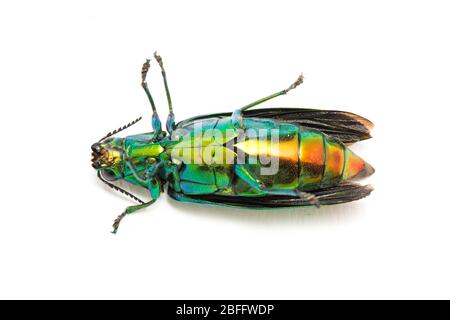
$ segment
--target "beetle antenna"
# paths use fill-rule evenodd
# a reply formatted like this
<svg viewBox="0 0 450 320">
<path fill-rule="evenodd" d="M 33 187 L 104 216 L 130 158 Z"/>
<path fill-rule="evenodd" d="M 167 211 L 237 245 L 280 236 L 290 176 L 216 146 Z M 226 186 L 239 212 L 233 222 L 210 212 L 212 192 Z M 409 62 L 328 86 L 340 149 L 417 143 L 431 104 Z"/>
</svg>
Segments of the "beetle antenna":
<svg viewBox="0 0 450 320">
<path fill-rule="evenodd" d="M 122 193 L 128 196 L 134 200 L 140 203 L 140 204 L 144 204 L 144 201 L 143 201 L 129 192 L 107 181 L 103 178 L 100 171 L 98 171 L 97 175 L 100 180 L 107 185 L 113 189 Z"/>
<path fill-rule="evenodd" d="M 143 118 L 141 117 L 140 117 L 129 123 L 128 124 L 118 128 L 113 131 L 110 132 L 105 136 L 98 141 L 99 142 L 103 141 L 103 140 L 116 134 L 130 127 L 135 124 Z"/>
</svg>

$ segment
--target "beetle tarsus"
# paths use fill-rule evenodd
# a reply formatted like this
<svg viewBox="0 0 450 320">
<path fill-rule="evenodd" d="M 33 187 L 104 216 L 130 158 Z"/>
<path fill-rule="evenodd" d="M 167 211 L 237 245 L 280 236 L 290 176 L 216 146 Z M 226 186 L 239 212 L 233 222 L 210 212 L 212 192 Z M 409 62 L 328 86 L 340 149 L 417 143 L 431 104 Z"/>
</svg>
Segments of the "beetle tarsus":
<svg viewBox="0 0 450 320">
<path fill-rule="evenodd" d="M 142 86 L 144 87 L 145 85 L 147 74 L 149 70 L 150 66 L 150 60 L 148 59 L 147 58 L 143 65 L 141 70 L 141 74 L 142 78 L 141 85 Z"/>
<path fill-rule="evenodd" d="M 285 90 L 285 94 L 286 94 L 290 91 L 294 89 L 303 83 L 304 79 L 303 73 L 301 73 L 297 80 L 292 84 Z"/>
<path fill-rule="evenodd" d="M 320 202 L 318 198 L 313 194 L 306 192 L 298 190 L 296 190 L 297 195 L 301 198 L 308 202 L 309 204 L 313 205 L 318 208 L 320 207 Z"/>
<path fill-rule="evenodd" d="M 233 126 L 240 128 L 244 128 L 243 127 L 240 123 L 241 123 L 242 116 L 242 112 L 258 105 L 265 102 L 280 96 L 285 95 L 290 91 L 294 89 L 303 83 L 304 78 L 302 73 L 297 79 L 294 83 L 291 84 L 288 88 L 258 100 L 244 106 L 237 110 L 236 109 L 232 115 Z"/>
<path fill-rule="evenodd" d="M 159 56 L 156 50 L 154 53 L 154 57 L 158 63 L 162 70 L 162 72 L 165 72 L 163 65 L 163 63 L 162 59 L 160 55 Z"/>
<path fill-rule="evenodd" d="M 112 224 L 113 230 L 111 233 L 116 234 L 119 227 L 120 223 L 125 216 L 126 216 L 127 212 L 128 211 L 125 211 L 119 215 L 114 221 L 113 226 Z"/>
</svg>

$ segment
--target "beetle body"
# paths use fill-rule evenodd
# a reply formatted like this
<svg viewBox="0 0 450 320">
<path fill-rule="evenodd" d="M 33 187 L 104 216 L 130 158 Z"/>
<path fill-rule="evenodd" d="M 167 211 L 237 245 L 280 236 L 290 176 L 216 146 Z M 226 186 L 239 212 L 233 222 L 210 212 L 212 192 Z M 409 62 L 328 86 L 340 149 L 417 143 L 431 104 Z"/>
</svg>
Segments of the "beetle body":
<svg viewBox="0 0 450 320">
<path fill-rule="evenodd" d="M 168 133 L 162 131 L 156 109 L 145 80 L 149 66 L 147 61 L 143 68 L 143 86 L 148 96 L 154 112 L 152 117 L 154 132 L 119 138 L 111 137 L 116 133 L 132 125 L 140 119 L 110 133 L 92 146 L 93 156 L 93 167 L 98 170 L 98 177 L 110 186 L 128 195 L 140 203 L 125 210 L 114 223 L 114 233 L 124 216 L 152 204 L 166 186 L 171 197 L 179 201 L 249 208 L 274 208 L 298 206 L 335 204 L 356 200 L 366 196 L 373 190 L 370 186 L 362 186 L 352 181 L 371 175 L 375 171 L 369 164 L 350 150 L 348 146 L 355 142 L 370 138 L 371 121 L 349 112 L 293 108 L 249 109 L 256 105 L 286 93 L 303 82 L 302 76 L 289 88 L 238 109 L 231 113 L 222 113 L 195 117 L 175 124 L 165 73 L 161 58 L 155 55 L 162 69 L 170 111 L 166 126 Z M 111 182 L 120 179 L 149 190 L 151 201 L 144 202 Z"/>
<path fill-rule="evenodd" d="M 180 128 L 188 132 L 180 137 L 176 130 L 173 138 L 182 140 L 168 147 L 166 152 L 173 155 L 169 159 L 179 164 L 179 183 L 170 186 L 173 190 L 187 195 L 210 194 L 237 196 L 259 196 L 269 194 L 279 194 L 294 195 L 296 190 L 309 191 L 338 185 L 342 182 L 370 175 L 373 171 L 372 167 L 354 153 L 341 142 L 319 131 L 308 129 L 296 124 L 279 122 L 268 119 L 248 118 L 244 120 L 245 130 L 234 129 L 230 117 L 213 117 L 206 120 L 200 120 L 186 123 Z M 250 173 L 251 181 L 240 172 L 243 166 Z M 270 173 L 270 166 L 274 164 L 274 170 Z M 203 128 L 196 133 L 195 127 Z M 275 131 L 277 134 L 276 139 L 272 136 Z"/>
</svg>

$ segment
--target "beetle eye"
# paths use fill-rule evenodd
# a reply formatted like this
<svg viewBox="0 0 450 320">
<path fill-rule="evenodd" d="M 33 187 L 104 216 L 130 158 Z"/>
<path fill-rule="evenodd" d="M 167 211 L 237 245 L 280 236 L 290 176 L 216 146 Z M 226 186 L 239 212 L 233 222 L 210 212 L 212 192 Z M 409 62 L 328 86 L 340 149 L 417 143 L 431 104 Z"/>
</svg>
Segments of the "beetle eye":
<svg viewBox="0 0 450 320">
<path fill-rule="evenodd" d="M 105 169 L 103 170 L 102 171 L 102 177 L 106 180 L 110 181 L 114 181 L 118 179 L 113 171 L 109 169 Z"/>
</svg>

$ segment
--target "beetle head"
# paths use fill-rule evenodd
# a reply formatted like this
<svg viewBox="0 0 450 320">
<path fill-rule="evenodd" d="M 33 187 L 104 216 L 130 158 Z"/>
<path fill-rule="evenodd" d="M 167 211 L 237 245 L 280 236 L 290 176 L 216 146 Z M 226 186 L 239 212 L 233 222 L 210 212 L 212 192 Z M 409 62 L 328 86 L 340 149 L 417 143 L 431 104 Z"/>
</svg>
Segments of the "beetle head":
<svg viewBox="0 0 450 320">
<path fill-rule="evenodd" d="M 122 176 L 123 160 L 123 148 L 122 150 L 123 138 L 109 138 L 102 141 L 94 143 L 91 147 L 92 153 L 92 167 L 100 171 L 103 177 L 107 180 L 112 181 L 118 179 Z"/>
</svg>

